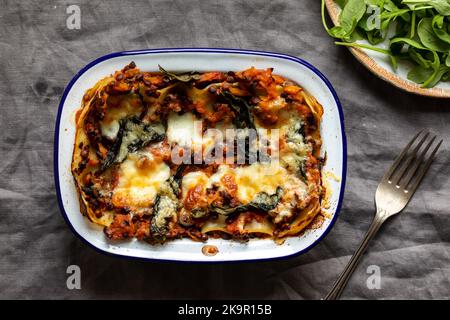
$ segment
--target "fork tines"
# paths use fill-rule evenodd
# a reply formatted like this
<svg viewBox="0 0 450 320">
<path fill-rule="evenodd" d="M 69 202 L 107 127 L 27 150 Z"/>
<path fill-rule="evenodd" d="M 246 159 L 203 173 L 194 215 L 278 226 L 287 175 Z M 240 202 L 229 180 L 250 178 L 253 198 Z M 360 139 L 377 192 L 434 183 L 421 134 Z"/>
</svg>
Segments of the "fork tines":
<svg viewBox="0 0 450 320">
<path fill-rule="evenodd" d="M 430 133 L 430 131 L 426 129 L 419 132 L 407 145 L 402 152 L 396 159 L 394 163 L 384 176 L 382 180 L 387 180 L 388 184 L 393 184 L 398 188 L 402 188 L 405 193 L 413 193 L 417 188 L 420 182 L 432 163 L 438 150 L 444 140 L 435 143 L 437 136 Z M 434 145 L 434 148 L 430 148 Z M 432 150 L 430 154 L 430 149 Z"/>
</svg>

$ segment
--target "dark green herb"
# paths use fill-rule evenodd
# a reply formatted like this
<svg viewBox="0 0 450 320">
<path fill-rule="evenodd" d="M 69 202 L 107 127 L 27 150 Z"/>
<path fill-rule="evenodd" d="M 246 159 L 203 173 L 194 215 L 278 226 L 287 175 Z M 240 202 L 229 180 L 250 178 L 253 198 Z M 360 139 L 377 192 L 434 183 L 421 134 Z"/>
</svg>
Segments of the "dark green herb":
<svg viewBox="0 0 450 320">
<path fill-rule="evenodd" d="M 341 40 L 336 42 L 337 45 L 366 49 L 382 53 L 390 57 L 393 68 L 397 69 L 398 60 L 406 60 L 414 64 L 408 74 L 408 79 L 420 84 L 424 87 L 429 88 L 433 87 L 441 81 L 448 81 L 450 77 L 450 0 L 335 0 L 342 9 L 339 19 L 339 25 L 328 29 L 325 19 L 325 4 L 322 0 L 322 21 L 328 35 Z M 390 46 L 386 49 L 376 46 L 388 39 Z M 363 39 L 367 40 L 369 44 L 355 42 Z M 380 15 L 374 16 L 377 11 Z M 376 20 L 380 23 L 372 23 Z"/>
<path fill-rule="evenodd" d="M 158 64 L 160 72 L 167 77 L 170 81 L 175 80 L 182 82 L 188 82 L 196 80 L 200 80 L 201 74 L 192 71 L 192 72 L 185 73 L 181 74 L 177 74 L 171 73 L 167 71 L 162 67 Z"/>
<path fill-rule="evenodd" d="M 166 235 L 169 229 L 168 225 L 171 219 L 173 222 L 176 218 L 178 209 L 178 196 L 180 192 L 180 186 L 183 172 L 186 168 L 186 164 L 181 164 L 177 169 L 174 175 L 167 180 L 165 186 L 161 188 L 160 193 L 156 196 L 153 208 L 153 214 L 150 226 L 150 231 L 151 239 L 158 242 L 164 242 L 166 239 Z M 179 220 L 182 220 L 181 215 Z"/>
<path fill-rule="evenodd" d="M 187 165 L 185 164 L 181 164 L 177 169 L 176 173 L 168 179 L 168 182 L 173 192 L 176 196 L 178 196 L 181 190 L 180 191 L 180 186 L 182 178 L 183 171 L 184 171 Z"/>
<path fill-rule="evenodd" d="M 241 129 L 250 128 L 254 129 L 255 128 L 253 115 L 252 111 L 253 107 L 245 100 L 241 98 L 234 95 L 228 91 L 223 91 L 221 94 L 229 104 L 235 114 L 234 123 L 237 128 Z"/>
<path fill-rule="evenodd" d="M 114 142 L 111 146 L 108 152 L 106 157 L 101 166 L 100 171 L 104 171 L 105 170 L 113 164 L 116 158 L 122 143 L 123 135 L 125 126 L 123 122 L 121 122 L 120 125 L 118 133 Z"/>
<path fill-rule="evenodd" d="M 150 231 L 151 239 L 158 242 L 163 242 L 166 240 L 168 229 L 169 231 L 168 225 L 170 220 L 174 220 L 177 214 L 177 209 L 178 203 L 172 196 L 168 195 L 157 195 L 154 205 L 153 210 L 153 215 L 151 221 L 150 227 Z"/>
<path fill-rule="evenodd" d="M 123 162 L 129 153 L 132 153 L 144 147 L 150 143 L 163 140 L 165 136 L 165 128 L 161 123 L 147 124 L 141 121 L 136 116 L 131 118 L 125 118 L 120 120 L 120 127 L 116 139 L 109 150 L 105 160 L 102 164 L 100 171 L 103 171 L 113 164 Z"/>
<path fill-rule="evenodd" d="M 234 214 L 241 213 L 250 210 L 261 210 L 267 212 L 274 209 L 278 204 L 283 194 L 283 189 L 277 186 L 276 193 L 270 195 L 266 192 L 262 192 L 256 195 L 255 199 L 253 199 L 249 204 L 233 207 L 220 207 L 213 205 L 211 207 L 211 211 L 223 215 L 228 216 Z"/>
</svg>

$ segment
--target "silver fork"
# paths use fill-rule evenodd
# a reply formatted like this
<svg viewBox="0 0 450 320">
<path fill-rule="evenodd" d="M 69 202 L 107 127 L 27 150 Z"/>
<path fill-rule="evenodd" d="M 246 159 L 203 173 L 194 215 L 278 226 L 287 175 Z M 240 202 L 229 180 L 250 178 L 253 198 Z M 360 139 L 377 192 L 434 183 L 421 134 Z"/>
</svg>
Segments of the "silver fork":
<svg viewBox="0 0 450 320">
<path fill-rule="evenodd" d="M 384 175 L 377 188 L 375 197 L 376 213 L 374 219 L 361 244 L 350 260 L 346 267 L 338 279 L 334 284 L 331 290 L 324 299 L 329 300 L 339 299 L 350 277 L 357 266 L 370 241 L 375 235 L 383 223 L 390 217 L 402 211 L 410 200 L 430 166 L 443 140 L 437 143 L 430 155 L 426 157 L 428 152 L 436 140 L 437 136 L 435 134 L 430 140 L 430 132 L 427 130 L 422 130 L 411 140 Z"/>
</svg>

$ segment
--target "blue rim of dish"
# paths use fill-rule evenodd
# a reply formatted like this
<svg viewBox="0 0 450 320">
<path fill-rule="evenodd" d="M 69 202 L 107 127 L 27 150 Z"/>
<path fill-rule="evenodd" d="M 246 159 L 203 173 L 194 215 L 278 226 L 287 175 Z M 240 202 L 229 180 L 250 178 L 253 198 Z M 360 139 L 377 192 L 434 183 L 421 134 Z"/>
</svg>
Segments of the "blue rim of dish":
<svg viewBox="0 0 450 320">
<path fill-rule="evenodd" d="M 217 48 L 162 48 L 158 49 L 148 49 L 117 52 L 111 53 L 100 57 L 91 62 L 81 69 L 72 79 L 66 87 L 64 91 L 59 105 L 56 119 L 54 143 L 54 177 L 57 196 L 60 212 L 74 234 L 86 244 L 102 254 L 128 259 L 159 262 L 192 263 L 237 263 L 280 260 L 298 256 L 310 250 L 320 242 L 330 232 L 336 221 L 341 209 L 342 205 L 346 181 L 347 167 L 347 144 L 344 123 L 344 116 L 342 106 L 336 92 L 331 83 L 320 71 L 308 62 L 297 57 L 285 54 L 275 52 L 239 49 Z M 325 231 L 307 247 L 297 252 L 285 256 L 266 258 L 239 260 L 198 261 L 196 260 L 174 260 L 131 256 L 127 255 L 109 252 L 97 247 L 82 236 L 76 231 L 67 215 L 62 199 L 61 194 L 59 178 L 59 166 L 58 162 L 59 156 L 59 139 L 60 123 L 62 111 L 67 96 L 75 82 L 89 69 L 103 61 L 122 56 L 152 54 L 157 53 L 220 53 L 241 54 L 272 57 L 293 61 L 305 66 L 315 73 L 326 85 L 332 94 L 338 108 L 341 131 L 341 135 L 343 151 L 342 167 L 341 186 L 338 202 L 335 213 L 330 223 Z"/>
</svg>

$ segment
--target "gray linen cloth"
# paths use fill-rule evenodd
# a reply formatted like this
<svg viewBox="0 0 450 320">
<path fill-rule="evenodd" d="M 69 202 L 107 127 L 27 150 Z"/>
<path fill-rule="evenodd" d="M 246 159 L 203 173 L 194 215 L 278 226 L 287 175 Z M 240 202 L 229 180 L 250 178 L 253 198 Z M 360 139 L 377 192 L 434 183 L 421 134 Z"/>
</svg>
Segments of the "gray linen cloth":
<svg viewBox="0 0 450 320">
<path fill-rule="evenodd" d="M 374 215 L 373 195 L 381 175 L 399 151 L 419 128 L 431 127 L 445 139 L 442 151 L 408 208 L 385 225 L 373 242 L 342 297 L 349 299 L 411 299 L 450 298 L 449 240 L 450 142 L 450 101 L 415 96 L 398 90 L 369 73 L 345 48 L 335 46 L 321 25 L 319 0 L 230 1 L 122 1 L 2 1 L 0 17 L 0 129 L 0 298 L 159 298 L 318 299 L 324 296 L 360 242 Z M 306 254 L 288 260 L 240 264 L 184 265 L 126 260 L 103 255 L 88 247 L 73 235 L 60 214 L 55 193 L 52 158 L 54 127 L 58 104 L 65 86 L 78 70 L 97 57 L 115 51 L 163 47 L 224 47 L 277 51 L 301 57 L 318 67 L 332 82 L 343 104 L 348 140 L 348 177 L 343 208 L 335 227 L 322 242 Z M 73 264 L 80 266 L 82 275 L 81 290 L 68 290 L 66 268 Z M 81 28 L 72 30 L 67 27 L 67 7 L 74 4 L 81 9 Z M 368 266 L 377 265 L 381 273 L 381 289 L 368 289 Z"/>
</svg>

